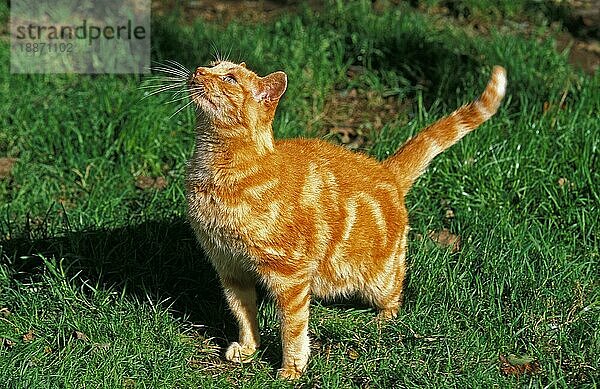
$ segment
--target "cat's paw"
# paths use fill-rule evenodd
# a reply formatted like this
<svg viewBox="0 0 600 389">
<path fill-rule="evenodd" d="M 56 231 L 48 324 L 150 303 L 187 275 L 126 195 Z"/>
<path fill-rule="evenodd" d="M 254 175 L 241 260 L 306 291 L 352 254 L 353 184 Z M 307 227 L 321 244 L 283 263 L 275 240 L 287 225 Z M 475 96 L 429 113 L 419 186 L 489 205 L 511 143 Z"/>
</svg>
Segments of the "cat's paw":
<svg viewBox="0 0 600 389">
<path fill-rule="evenodd" d="M 398 313 L 398 308 L 396 307 L 397 308 L 388 309 L 384 309 L 380 310 L 377 316 L 380 321 L 388 321 L 393 319 L 397 317 Z"/>
<path fill-rule="evenodd" d="M 296 380 L 302 375 L 303 371 L 299 369 L 295 366 L 290 366 L 292 367 L 284 367 L 278 370 L 277 375 L 278 379 L 291 380 Z"/>
<path fill-rule="evenodd" d="M 233 362 L 242 363 L 246 363 L 251 362 L 254 357 L 254 352 L 255 354 L 257 348 L 245 345 L 241 345 L 237 342 L 232 342 L 226 351 L 225 355 L 226 359 Z"/>
</svg>

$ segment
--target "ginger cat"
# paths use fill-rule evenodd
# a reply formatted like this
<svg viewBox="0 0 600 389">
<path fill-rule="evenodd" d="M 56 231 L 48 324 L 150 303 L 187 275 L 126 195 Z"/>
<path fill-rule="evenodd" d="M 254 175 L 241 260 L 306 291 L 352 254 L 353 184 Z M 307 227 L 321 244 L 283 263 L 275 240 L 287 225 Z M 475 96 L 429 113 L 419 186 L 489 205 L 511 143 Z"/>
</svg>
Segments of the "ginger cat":
<svg viewBox="0 0 600 389">
<path fill-rule="evenodd" d="M 290 379 L 298 378 L 306 367 L 309 356 L 308 320 L 310 299 L 314 296 L 324 298 L 357 295 L 374 305 L 382 318 L 393 318 L 399 309 L 406 269 L 408 218 L 404 198 L 414 182 L 424 171 L 432 159 L 492 116 L 497 110 L 505 92 L 506 78 L 503 67 L 494 67 L 489 83 L 480 97 L 430 126 L 408 141 L 391 157 L 381 163 L 370 157 L 315 139 L 273 140 L 272 123 L 277 105 L 287 86 L 287 74 L 278 71 L 261 78 L 241 64 L 220 61 L 209 67 L 199 67 L 186 79 L 192 100 L 199 112 L 195 148 L 187 168 L 186 184 L 189 220 L 199 241 L 219 275 L 228 304 L 239 324 L 239 340 L 228 347 L 225 355 L 228 360 L 242 362 L 249 361 L 260 344 L 255 287 L 257 282 L 263 283 L 273 295 L 280 313 L 283 351 L 283 364 L 277 375 Z"/>
</svg>

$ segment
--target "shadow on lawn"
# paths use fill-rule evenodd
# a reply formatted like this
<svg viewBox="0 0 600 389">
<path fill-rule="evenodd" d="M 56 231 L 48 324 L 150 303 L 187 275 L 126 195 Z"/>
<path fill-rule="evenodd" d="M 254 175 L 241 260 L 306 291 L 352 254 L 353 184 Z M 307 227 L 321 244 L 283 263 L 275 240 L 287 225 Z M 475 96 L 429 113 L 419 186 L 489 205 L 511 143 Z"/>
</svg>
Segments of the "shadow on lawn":
<svg viewBox="0 0 600 389">
<path fill-rule="evenodd" d="M 0 242 L 1 251 L 11 259 L 14 277 L 23 281 L 37 278 L 45 271 L 43 263 L 39 257 L 62 259 L 62 264 L 69 277 L 79 273 L 78 277 L 106 287 L 114 286 L 144 301 L 150 296 L 154 302 L 163 301 L 175 315 L 192 323 L 206 326 L 206 334 L 224 345 L 226 339 L 233 339 L 237 331 L 233 319 L 228 320 L 228 313 L 217 275 L 198 246 L 188 224 L 182 218 L 169 221 L 149 221 L 138 225 L 121 228 L 75 232 L 59 237 L 42 239 L 16 238 Z"/>
</svg>

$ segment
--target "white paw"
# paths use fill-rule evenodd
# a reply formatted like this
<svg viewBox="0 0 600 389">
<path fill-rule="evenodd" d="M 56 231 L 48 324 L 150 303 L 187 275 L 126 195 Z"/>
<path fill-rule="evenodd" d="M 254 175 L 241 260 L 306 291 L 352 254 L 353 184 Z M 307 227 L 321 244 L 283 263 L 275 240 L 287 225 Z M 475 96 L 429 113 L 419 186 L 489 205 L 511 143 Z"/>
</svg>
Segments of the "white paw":
<svg viewBox="0 0 600 389">
<path fill-rule="evenodd" d="M 225 355 L 226 359 L 233 362 L 242 363 L 248 363 L 253 359 L 256 348 L 251 346 L 241 345 L 237 342 L 232 342 L 227 349 Z"/>
</svg>

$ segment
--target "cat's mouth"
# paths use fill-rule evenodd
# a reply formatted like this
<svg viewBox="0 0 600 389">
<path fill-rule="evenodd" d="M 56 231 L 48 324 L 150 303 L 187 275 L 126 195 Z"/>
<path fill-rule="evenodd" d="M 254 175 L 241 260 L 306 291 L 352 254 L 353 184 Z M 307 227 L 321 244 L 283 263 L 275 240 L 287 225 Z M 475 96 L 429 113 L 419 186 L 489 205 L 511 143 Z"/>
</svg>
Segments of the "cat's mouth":
<svg viewBox="0 0 600 389">
<path fill-rule="evenodd" d="M 191 98 L 194 102 L 198 108 L 215 112 L 217 111 L 217 104 L 213 102 L 207 94 L 205 88 L 203 84 L 198 82 L 194 82 L 192 79 L 189 85 L 189 91 Z"/>
</svg>

